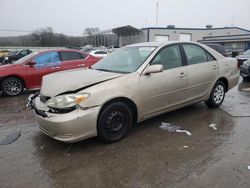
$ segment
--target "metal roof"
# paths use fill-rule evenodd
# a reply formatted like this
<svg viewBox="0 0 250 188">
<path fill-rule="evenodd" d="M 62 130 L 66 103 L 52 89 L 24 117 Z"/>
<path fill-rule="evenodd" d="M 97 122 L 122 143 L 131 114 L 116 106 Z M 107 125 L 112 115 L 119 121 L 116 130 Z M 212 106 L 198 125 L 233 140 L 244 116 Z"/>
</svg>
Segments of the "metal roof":
<svg viewBox="0 0 250 188">
<path fill-rule="evenodd" d="M 161 27 L 148 27 L 140 29 L 143 30 L 154 29 L 158 29 L 173 30 L 214 30 L 229 29 L 237 29 L 245 31 L 250 32 L 250 30 L 245 29 L 238 27 L 225 27 L 211 28 L 207 29 L 209 28 L 180 28 L 174 27 L 176 28 Z"/>
<path fill-rule="evenodd" d="M 113 29 L 112 32 L 118 35 L 130 34 L 144 32 L 141 30 L 136 28 L 129 25 L 125 26 L 119 27 Z"/>
</svg>

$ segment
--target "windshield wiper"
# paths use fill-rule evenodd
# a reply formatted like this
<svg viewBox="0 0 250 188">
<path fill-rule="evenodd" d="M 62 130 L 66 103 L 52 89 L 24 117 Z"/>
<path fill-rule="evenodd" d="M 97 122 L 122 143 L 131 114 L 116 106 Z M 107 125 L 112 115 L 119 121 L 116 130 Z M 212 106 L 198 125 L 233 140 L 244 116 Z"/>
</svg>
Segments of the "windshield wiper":
<svg viewBox="0 0 250 188">
<path fill-rule="evenodd" d="M 108 72 L 116 73 L 127 74 L 131 72 L 116 71 L 114 70 L 101 69 L 93 69 L 96 70 Z"/>
<path fill-rule="evenodd" d="M 112 71 L 105 69 L 94 69 L 96 70 L 108 72 L 112 72 Z"/>
</svg>

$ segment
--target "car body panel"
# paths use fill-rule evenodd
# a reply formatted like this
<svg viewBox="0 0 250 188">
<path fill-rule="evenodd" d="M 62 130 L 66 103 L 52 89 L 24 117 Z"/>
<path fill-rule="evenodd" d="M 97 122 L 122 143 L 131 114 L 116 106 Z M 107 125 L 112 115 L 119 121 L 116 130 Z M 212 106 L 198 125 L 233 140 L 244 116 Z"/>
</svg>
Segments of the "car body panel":
<svg viewBox="0 0 250 188">
<path fill-rule="evenodd" d="M 188 84 L 187 73 L 187 66 L 181 66 L 183 67 L 166 70 L 162 72 L 149 75 L 141 75 L 139 83 L 139 89 L 140 95 L 143 99 L 142 103 L 143 113 L 144 117 L 150 116 L 172 106 L 176 105 L 180 103 L 184 103 L 189 99 L 187 98 L 188 92 Z"/>
<path fill-rule="evenodd" d="M 73 92 L 81 88 L 107 80 L 121 76 L 121 74 L 106 72 L 89 69 L 77 69 L 75 70 L 58 72 L 58 73 L 48 75 L 44 77 L 43 78 L 43 84 L 41 88 L 41 94 L 45 96 L 53 97 L 65 92 Z M 63 77 L 66 78 L 72 78 L 70 79 L 62 79 Z"/>
<path fill-rule="evenodd" d="M 188 81 L 189 85 L 188 90 L 188 96 L 190 100 L 192 100 L 202 98 L 208 93 L 210 88 L 214 85 L 215 81 L 218 80 L 219 76 L 219 71 L 218 62 L 216 61 L 210 61 L 212 62 L 207 62 L 195 64 L 187 66 L 188 74 L 187 72 L 188 77 Z"/>
</svg>

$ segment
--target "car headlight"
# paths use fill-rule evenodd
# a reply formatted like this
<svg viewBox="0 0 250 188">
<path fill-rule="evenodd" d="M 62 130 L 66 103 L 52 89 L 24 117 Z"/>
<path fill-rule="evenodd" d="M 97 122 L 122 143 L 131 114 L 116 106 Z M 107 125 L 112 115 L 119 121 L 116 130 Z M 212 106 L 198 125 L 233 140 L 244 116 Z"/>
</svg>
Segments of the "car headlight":
<svg viewBox="0 0 250 188">
<path fill-rule="evenodd" d="M 6 57 L 5 56 L 5 60 L 8 60 L 10 58 Z"/>
<path fill-rule="evenodd" d="M 52 98 L 46 102 L 46 104 L 49 108 L 50 107 L 58 109 L 70 108 L 75 106 L 86 100 L 90 95 L 91 94 L 85 93 L 83 94 L 71 94 L 63 95 Z"/>
</svg>

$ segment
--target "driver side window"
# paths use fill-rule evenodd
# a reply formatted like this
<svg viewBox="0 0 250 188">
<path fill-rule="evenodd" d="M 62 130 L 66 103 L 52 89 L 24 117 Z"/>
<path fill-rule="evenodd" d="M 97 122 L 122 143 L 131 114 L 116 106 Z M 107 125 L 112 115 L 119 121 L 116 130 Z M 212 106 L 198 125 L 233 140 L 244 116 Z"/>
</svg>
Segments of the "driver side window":
<svg viewBox="0 0 250 188">
<path fill-rule="evenodd" d="M 170 69 L 182 66 L 182 60 L 179 46 L 177 45 L 171 45 L 173 46 L 166 47 L 161 50 L 155 57 L 151 63 L 151 65 L 158 64 L 162 64 L 164 70 L 169 69 Z"/>
<path fill-rule="evenodd" d="M 46 67 L 55 66 L 61 63 L 59 56 L 57 52 L 50 52 L 43 54 L 35 58 L 36 66 L 36 67 L 40 67 L 41 68 Z"/>
</svg>

